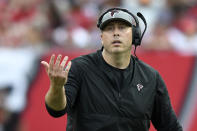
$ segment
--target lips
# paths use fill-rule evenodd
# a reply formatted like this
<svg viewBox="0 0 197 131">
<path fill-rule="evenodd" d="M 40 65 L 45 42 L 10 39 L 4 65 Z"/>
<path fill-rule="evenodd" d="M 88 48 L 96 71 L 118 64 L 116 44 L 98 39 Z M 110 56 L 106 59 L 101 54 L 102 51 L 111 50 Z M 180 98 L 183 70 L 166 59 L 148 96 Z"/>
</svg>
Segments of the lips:
<svg viewBox="0 0 197 131">
<path fill-rule="evenodd" d="M 114 44 L 120 44 L 123 43 L 119 40 L 115 40 L 111 43 Z"/>
</svg>

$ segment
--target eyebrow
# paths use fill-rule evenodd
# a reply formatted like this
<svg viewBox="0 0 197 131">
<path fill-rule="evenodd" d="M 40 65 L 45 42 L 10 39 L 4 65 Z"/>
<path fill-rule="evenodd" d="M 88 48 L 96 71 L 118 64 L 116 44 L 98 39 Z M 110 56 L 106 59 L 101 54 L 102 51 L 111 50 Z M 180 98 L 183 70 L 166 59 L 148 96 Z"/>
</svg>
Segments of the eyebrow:
<svg viewBox="0 0 197 131">
<path fill-rule="evenodd" d="M 122 25 L 130 27 L 130 25 L 125 22 L 111 22 L 109 23 L 104 27 L 113 26 L 117 23 L 118 25 Z"/>
</svg>

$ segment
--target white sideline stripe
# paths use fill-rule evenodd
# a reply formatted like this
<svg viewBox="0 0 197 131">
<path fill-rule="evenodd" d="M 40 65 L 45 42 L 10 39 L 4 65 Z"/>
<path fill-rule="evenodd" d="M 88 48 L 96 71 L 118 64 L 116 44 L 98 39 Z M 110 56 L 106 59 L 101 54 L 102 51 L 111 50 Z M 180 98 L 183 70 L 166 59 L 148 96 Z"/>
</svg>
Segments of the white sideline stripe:
<svg viewBox="0 0 197 131">
<path fill-rule="evenodd" d="M 184 105 L 179 118 L 180 122 L 183 127 L 183 131 L 189 131 L 189 127 L 190 127 L 195 116 L 195 112 L 197 109 L 197 59 L 195 59 L 194 71 L 190 85 L 189 90 L 187 94 L 186 99 L 184 103 Z"/>
</svg>

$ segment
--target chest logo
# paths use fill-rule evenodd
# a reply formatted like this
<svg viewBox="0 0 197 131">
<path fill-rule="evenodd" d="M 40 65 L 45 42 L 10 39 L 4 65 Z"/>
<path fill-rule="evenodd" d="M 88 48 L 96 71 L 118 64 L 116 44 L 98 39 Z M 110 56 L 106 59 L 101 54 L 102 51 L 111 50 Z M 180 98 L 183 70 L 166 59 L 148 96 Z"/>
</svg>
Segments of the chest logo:
<svg viewBox="0 0 197 131">
<path fill-rule="evenodd" d="M 143 85 L 139 84 L 137 84 L 137 90 L 140 91 L 143 89 Z"/>
<path fill-rule="evenodd" d="M 120 12 L 116 10 L 112 10 L 111 12 L 111 16 L 114 17 L 114 14 Z"/>
</svg>

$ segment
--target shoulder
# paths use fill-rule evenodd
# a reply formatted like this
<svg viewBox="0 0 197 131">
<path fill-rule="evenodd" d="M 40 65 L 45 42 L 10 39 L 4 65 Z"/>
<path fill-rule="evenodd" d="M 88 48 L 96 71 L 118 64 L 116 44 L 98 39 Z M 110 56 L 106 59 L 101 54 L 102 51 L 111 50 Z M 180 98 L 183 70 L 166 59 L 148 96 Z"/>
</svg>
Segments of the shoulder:
<svg viewBox="0 0 197 131">
<path fill-rule="evenodd" d="M 148 64 L 139 59 L 138 59 L 134 57 L 133 57 L 135 64 L 135 71 L 138 75 L 137 76 L 144 79 L 144 81 L 148 82 L 149 81 L 153 81 L 153 80 L 155 81 L 159 78 L 157 78 L 159 74 L 158 71 Z"/>
<path fill-rule="evenodd" d="M 148 64 L 139 59 L 135 58 L 134 57 L 137 68 L 139 68 L 139 69 L 144 71 L 145 73 L 149 73 L 153 74 L 158 73 L 158 71 Z"/>
<path fill-rule="evenodd" d="M 87 55 L 82 55 L 73 59 L 72 58 L 72 63 L 79 65 L 90 64 L 91 63 L 95 63 L 97 58 L 97 52 L 92 52 L 94 53 L 85 54 Z"/>
<path fill-rule="evenodd" d="M 98 55 L 98 51 L 96 52 L 91 53 L 84 55 L 82 55 L 71 60 L 72 61 L 72 65 L 71 68 L 75 68 L 73 69 L 80 71 L 78 72 L 84 71 L 88 71 L 90 69 L 98 67 L 96 66 L 99 65 L 98 60 L 99 59 Z"/>
<path fill-rule="evenodd" d="M 136 58 L 134 58 L 135 64 L 134 63 L 135 67 L 134 72 L 135 72 L 134 83 L 136 84 L 140 83 L 147 86 L 147 87 L 151 87 L 148 89 L 152 88 L 150 89 L 155 89 L 160 92 L 166 92 L 166 87 L 165 83 L 163 79 L 158 71 L 148 64 Z"/>
</svg>

